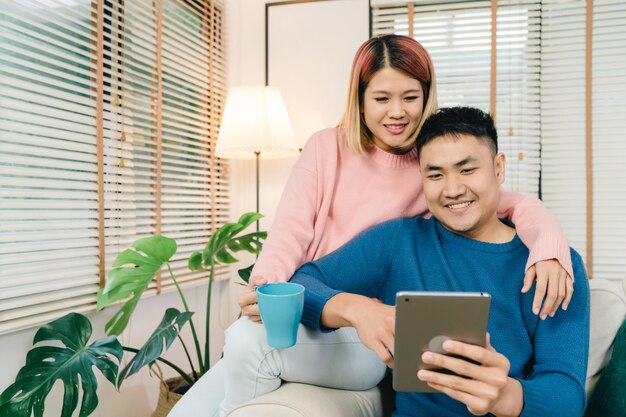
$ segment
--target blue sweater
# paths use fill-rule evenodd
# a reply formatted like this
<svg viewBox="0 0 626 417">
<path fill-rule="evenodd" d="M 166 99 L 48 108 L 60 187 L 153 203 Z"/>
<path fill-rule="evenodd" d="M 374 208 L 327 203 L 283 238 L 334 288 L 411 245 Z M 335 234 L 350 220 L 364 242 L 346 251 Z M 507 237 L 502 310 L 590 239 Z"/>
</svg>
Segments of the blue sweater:
<svg viewBox="0 0 626 417">
<path fill-rule="evenodd" d="M 493 347 L 508 358 L 511 364 L 509 376 L 520 381 L 524 392 L 524 407 L 521 416 L 582 416 L 586 402 L 585 387 L 589 334 L 589 291 L 584 266 L 578 253 L 571 249 L 575 278 L 575 291 L 567 311 L 559 310 L 554 317 L 542 321 L 531 311 L 534 292 L 520 293 L 528 251 L 516 235 L 512 241 L 501 244 L 492 244 L 464 238 L 445 229 L 436 219 L 406 218 L 389 221 L 367 230 L 328 256 L 302 266 L 290 280 L 306 286 L 303 324 L 324 331 L 320 326 L 321 313 L 326 301 L 341 291 L 379 298 L 387 305 L 395 305 L 395 293 L 402 290 L 429 291 L 456 291 L 489 292 L 492 298 L 488 329 Z M 396 393 L 396 416 L 471 416 L 465 405 L 442 394 Z"/>
</svg>

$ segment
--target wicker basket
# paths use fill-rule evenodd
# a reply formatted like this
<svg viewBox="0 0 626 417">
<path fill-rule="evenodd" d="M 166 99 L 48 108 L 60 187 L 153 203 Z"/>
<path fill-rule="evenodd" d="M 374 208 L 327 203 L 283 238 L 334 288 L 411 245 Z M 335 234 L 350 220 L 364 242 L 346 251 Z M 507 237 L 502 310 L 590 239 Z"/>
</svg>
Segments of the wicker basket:
<svg viewBox="0 0 626 417">
<path fill-rule="evenodd" d="M 182 398 L 183 394 L 180 394 L 174 391 L 189 384 L 181 376 L 165 380 L 162 378 L 162 374 L 157 374 L 161 382 L 160 385 L 160 390 L 159 397 L 156 409 L 151 415 L 151 417 L 167 417 L 168 414 L 177 402 Z"/>
</svg>

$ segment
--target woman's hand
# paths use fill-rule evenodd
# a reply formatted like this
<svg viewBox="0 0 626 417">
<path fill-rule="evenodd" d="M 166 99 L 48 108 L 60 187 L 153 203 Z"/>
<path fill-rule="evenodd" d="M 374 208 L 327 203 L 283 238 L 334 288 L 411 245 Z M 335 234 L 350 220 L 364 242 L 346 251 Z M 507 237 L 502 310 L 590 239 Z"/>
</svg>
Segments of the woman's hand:
<svg viewBox="0 0 626 417">
<path fill-rule="evenodd" d="M 243 316 L 247 316 L 254 322 L 260 323 L 261 321 L 257 300 L 257 294 L 254 288 L 265 284 L 268 282 L 261 276 L 254 276 L 249 279 L 248 284 L 240 296 L 238 302 L 240 306 Z"/>
<path fill-rule="evenodd" d="M 556 259 L 551 259 L 538 262 L 529 268 L 526 272 L 522 289 L 522 293 L 526 293 L 531 289 L 533 280 L 536 278 L 536 289 L 532 308 L 534 314 L 540 314 L 540 319 L 545 320 L 548 315 L 553 317 L 561 303 L 563 310 L 566 310 L 573 294 L 573 282 L 572 278 Z M 540 311 L 543 300 L 543 307 Z"/>
</svg>

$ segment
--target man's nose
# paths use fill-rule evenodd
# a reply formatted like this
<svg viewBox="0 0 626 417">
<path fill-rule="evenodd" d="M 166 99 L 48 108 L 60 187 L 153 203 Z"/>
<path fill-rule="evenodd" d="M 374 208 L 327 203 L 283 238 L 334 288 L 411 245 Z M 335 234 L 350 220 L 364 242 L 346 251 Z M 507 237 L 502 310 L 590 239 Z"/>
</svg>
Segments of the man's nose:
<svg viewBox="0 0 626 417">
<path fill-rule="evenodd" d="M 458 198 L 465 194 L 466 188 L 461 178 L 455 175 L 453 175 L 446 177 L 444 192 L 446 197 L 451 199 Z"/>
</svg>

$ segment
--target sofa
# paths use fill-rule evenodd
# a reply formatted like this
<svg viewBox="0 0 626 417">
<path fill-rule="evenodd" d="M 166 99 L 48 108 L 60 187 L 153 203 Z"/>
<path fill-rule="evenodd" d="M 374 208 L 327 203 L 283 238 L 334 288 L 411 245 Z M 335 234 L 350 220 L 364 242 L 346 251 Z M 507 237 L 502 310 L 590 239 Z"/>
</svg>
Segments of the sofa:
<svg viewBox="0 0 626 417">
<path fill-rule="evenodd" d="M 378 387 L 365 391 L 352 391 L 332 389 L 297 383 L 285 383 L 277 390 L 242 404 L 226 415 L 229 417 L 326 417 L 330 416 L 345 417 L 386 417 L 391 415 L 393 394 L 388 380 L 384 380 Z M 590 349 L 586 385 L 587 393 L 591 394 L 600 375 L 611 355 L 613 341 L 626 316 L 626 279 L 622 282 L 596 278 L 590 281 Z"/>
</svg>

